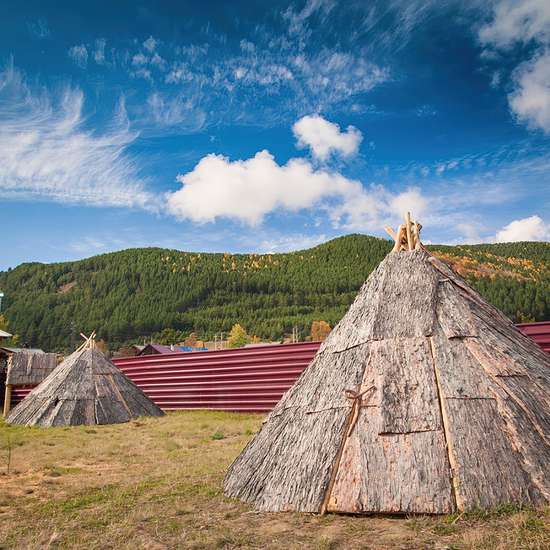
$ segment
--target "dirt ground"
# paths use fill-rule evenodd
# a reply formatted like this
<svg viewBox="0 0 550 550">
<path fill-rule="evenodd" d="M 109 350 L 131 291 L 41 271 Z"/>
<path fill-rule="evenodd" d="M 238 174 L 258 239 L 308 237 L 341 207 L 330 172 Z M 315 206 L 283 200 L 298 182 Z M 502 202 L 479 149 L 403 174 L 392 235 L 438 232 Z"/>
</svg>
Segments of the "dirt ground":
<svg viewBox="0 0 550 550">
<path fill-rule="evenodd" d="M 276 514 L 255 513 L 248 506 L 222 496 L 221 484 L 225 470 L 260 425 L 262 416 L 225 413 L 191 411 L 172 413 L 161 419 L 141 419 L 124 425 L 43 429 L 12 427 L 0 423 L 0 548 L 129 548 L 163 549 L 168 548 L 223 549 L 242 548 L 275 549 L 546 549 L 550 549 L 550 509 L 536 511 L 503 508 L 486 513 L 439 517 L 362 517 L 284 513 Z"/>
</svg>

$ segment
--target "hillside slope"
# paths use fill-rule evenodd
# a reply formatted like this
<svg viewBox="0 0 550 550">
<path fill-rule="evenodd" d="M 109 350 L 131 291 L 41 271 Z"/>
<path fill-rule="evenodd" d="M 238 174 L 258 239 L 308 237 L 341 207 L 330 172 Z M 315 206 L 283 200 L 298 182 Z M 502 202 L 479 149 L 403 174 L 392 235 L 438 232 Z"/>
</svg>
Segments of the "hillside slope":
<svg viewBox="0 0 550 550">
<path fill-rule="evenodd" d="M 240 255 L 185 252 L 155 248 L 133 249 L 93 257 L 82 261 L 53 264 L 28 263 L 0 274 L 0 288 L 5 294 L 5 311 L 12 331 L 18 333 L 26 344 L 54 350 L 68 349 L 78 341 L 78 332 L 98 329 L 99 336 L 115 347 L 128 342 L 137 341 L 168 326 L 186 332 L 195 331 L 205 339 L 222 330 L 227 332 L 235 322 L 240 322 L 251 333 L 267 338 L 279 338 L 296 324 L 304 337 L 308 332 L 312 320 L 323 319 L 334 325 L 345 312 L 360 286 L 391 248 L 390 241 L 362 235 L 351 235 L 333 240 L 312 249 L 284 254 L 248 254 Z M 431 251 L 449 263 L 491 302 L 516 321 L 550 319 L 550 243 L 514 243 L 470 246 L 431 246 Z"/>
</svg>

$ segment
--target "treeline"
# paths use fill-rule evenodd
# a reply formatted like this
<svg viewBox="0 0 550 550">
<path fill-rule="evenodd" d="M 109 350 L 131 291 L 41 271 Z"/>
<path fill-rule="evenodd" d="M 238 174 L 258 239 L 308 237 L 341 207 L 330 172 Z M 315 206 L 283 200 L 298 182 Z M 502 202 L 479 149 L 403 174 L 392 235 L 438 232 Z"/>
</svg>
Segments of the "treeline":
<svg viewBox="0 0 550 550">
<path fill-rule="evenodd" d="M 361 235 L 349 235 L 308 250 L 284 254 L 219 254 L 191 253 L 155 248 L 127 250 L 93 257 L 82 261 L 51 264 L 28 263 L 0 274 L 0 289 L 5 293 L 4 312 L 10 323 L 10 332 L 19 334 L 20 342 L 53 350 L 69 350 L 80 342 L 79 332 L 98 331 L 98 336 L 114 348 L 130 343 L 139 343 L 167 327 L 187 334 L 194 331 L 203 341 L 240 323 L 252 335 L 267 339 L 279 339 L 297 326 L 301 338 L 309 334 L 313 320 L 323 320 L 334 326 L 346 311 L 364 280 L 391 249 L 389 241 Z M 491 302 L 516 321 L 550 319 L 550 245 L 546 243 L 514 243 L 506 244 L 452 247 L 429 247 L 460 270 L 464 266 L 464 276 Z"/>
</svg>

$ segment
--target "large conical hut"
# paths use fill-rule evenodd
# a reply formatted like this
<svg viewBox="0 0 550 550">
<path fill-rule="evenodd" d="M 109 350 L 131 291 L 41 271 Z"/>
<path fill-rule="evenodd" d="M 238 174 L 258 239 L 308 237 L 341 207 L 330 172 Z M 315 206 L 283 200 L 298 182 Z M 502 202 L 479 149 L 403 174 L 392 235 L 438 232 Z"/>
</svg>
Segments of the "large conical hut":
<svg viewBox="0 0 550 550">
<path fill-rule="evenodd" d="M 34 426 L 61 426 L 123 423 L 140 416 L 161 416 L 165 414 L 143 392 L 116 367 L 115 367 L 95 345 L 94 333 L 81 347 L 63 361 L 46 379 L 30 392 L 28 396 L 12 410 L 6 420 L 7 423 Z"/>
<path fill-rule="evenodd" d="M 316 357 L 266 419 L 260 431 L 231 466 L 224 481 L 225 494 L 241 499 L 264 511 L 284 511 L 360 513 L 416 513 L 443 514 L 504 504 L 537 505 L 550 502 L 550 357 L 515 329 L 511 321 L 486 301 L 446 265 L 428 253 L 419 242 L 420 225 L 407 220 L 393 236 L 397 245 L 367 280 L 347 313 L 322 345 Z"/>
</svg>

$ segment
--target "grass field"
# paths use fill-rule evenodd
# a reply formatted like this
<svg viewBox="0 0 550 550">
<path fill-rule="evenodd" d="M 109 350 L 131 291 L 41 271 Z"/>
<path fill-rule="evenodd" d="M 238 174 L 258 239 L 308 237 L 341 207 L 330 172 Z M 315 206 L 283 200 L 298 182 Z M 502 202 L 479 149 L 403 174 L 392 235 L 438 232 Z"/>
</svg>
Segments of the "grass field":
<svg viewBox="0 0 550 550">
<path fill-rule="evenodd" d="M 328 515 L 254 513 L 248 506 L 224 497 L 220 489 L 225 469 L 260 425 L 262 416 L 209 412 L 178 412 L 159 419 L 142 419 L 124 425 L 44 429 L 12 427 L 0 423 L 0 548 L 206 548 L 423 549 L 550 549 L 550 509 L 539 511 L 505 508 L 486 513 L 441 517 L 359 517 Z"/>
</svg>

